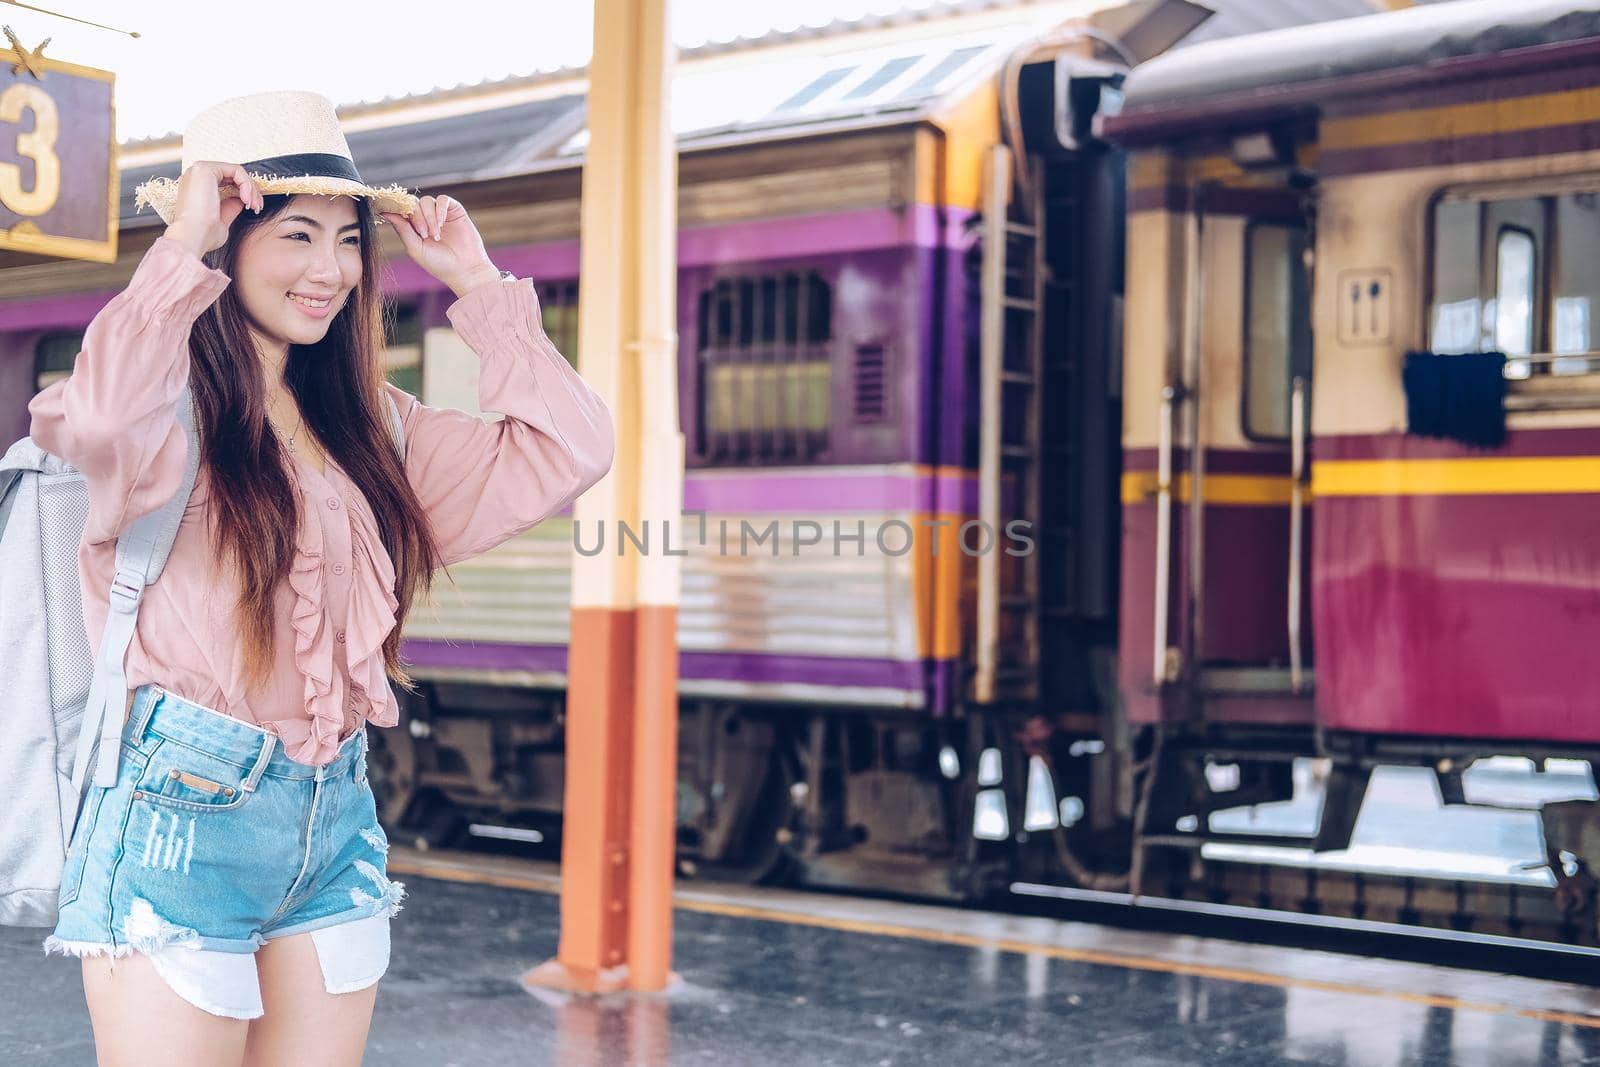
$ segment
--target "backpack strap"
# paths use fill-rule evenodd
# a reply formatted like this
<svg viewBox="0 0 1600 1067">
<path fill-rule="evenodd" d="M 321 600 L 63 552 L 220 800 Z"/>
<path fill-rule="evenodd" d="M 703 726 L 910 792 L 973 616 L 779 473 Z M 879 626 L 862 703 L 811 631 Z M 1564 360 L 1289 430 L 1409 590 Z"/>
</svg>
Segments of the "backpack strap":
<svg viewBox="0 0 1600 1067">
<path fill-rule="evenodd" d="M 24 473 L 21 469 L 11 468 L 0 468 L 0 535 L 4 532 L 11 512 L 15 502 L 15 495 L 11 492 Z"/>
<path fill-rule="evenodd" d="M 191 394 L 186 386 L 178 401 L 177 418 L 184 430 L 188 447 L 183 478 L 175 495 L 163 506 L 135 520 L 118 539 L 116 547 L 116 573 L 110 587 L 109 608 L 96 660 L 73 769 L 72 785 L 80 796 L 96 738 L 100 742 L 93 783 L 107 789 L 117 784 L 120 737 L 126 712 L 127 696 L 125 657 L 134 632 L 138 611 L 146 586 L 158 579 L 169 555 L 197 477 L 200 450 Z"/>
<path fill-rule="evenodd" d="M 0 535 L 4 532 L 16 499 L 15 488 L 25 474 L 52 473 L 52 457 L 41 448 L 29 436 L 15 441 L 0 458 Z"/>
<path fill-rule="evenodd" d="M 403 422 L 397 405 L 392 395 L 385 388 L 384 393 L 389 417 L 388 422 L 391 435 L 400 454 L 403 464 L 405 456 L 405 442 Z"/>
</svg>

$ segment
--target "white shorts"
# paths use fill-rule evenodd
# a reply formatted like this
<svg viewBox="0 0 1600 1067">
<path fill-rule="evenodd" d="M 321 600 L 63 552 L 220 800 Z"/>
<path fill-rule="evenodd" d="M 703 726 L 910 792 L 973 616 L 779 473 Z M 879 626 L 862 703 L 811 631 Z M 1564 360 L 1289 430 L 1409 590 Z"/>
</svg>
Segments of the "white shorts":
<svg viewBox="0 0 1600 1067">
<path fill-rule="evenodd" d="M 157 972 L 178 996 L 201 1010 L 217 1016 L 247 1020 L 261 1017 L 264 1012 L 256 960 L 253 954 L 201 949 L 178 943 L 148 955 Z M 321 969 L 325 990 L 331 994 L 349 993 L 372 986 L 386 973 L 390 957 L 390 916 L 382 914 L 310 931 Z"/>
</svg>

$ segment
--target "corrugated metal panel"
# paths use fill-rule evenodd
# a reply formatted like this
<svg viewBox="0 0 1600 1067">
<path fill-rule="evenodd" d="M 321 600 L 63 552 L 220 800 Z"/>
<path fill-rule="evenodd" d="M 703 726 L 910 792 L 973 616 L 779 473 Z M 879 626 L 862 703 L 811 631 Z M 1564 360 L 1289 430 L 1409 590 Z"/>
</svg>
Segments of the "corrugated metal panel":
<svg viewBox="0 0 1600 1067">
<path fill-rule="evenodd" d="M 860 555 L 846 549 L 836 554 L 831 539 L 795 550 L 791 515 L 708 515 L 706 546 L 697 544 L 698 526 L 674 527 L 673 547 L 684 551 L 677 641 L 682 652 L 837 658 L 842 661 L 900 661 L 913 668 L 907 676 L 920 679 L 913 555 L 882 554 L 873 548 L 879 526 L 894 519 L 911 527 L 918 517 L 908 512 L 877 515 L 851 513 L 807 515 L 831 532 L 834 519 L 848 532 L 864 521 L 866 551 Z M 456 583 L 436 582 L 433 605 L 417 604 L 404 628 L 407 639 L 561 646 L 570 642 L 572 520 L 558 517 L 488 553 L 450 568 Z M 727 678 L 700 678 L 688 669 L 679 680 L 682 692 L 745 699 L 824 699 L 912 708 L 923 704 L 921 685 L 903 688 Z M 776 520 L 778 537 L 740 547 L 741 519 L 760 533 Z M 473 678 L 483 673 L 465 667 L 416 668 L 415 675 Z M 723 522 L 728 530 L 728 550 L 723 552 L 719 541 Z M 616 541 L 609 528 L 605 552 L 614 552 Z M 898 544 L 903 535 L 891 530 L 885 543 Z"/>
<path fill-rule="evenodd" d="M 508 170 L 548 154 L 580 127 L 585 98 L 580 93 L 457 116 L 350 133 L 346 137 L 363 180 L 379 185 L 397 183 L 414 188 L 443 180 Z M 176 177 L 180 171 L 177 161 L 160 165 L 122 170 L 120 217 L 126 222 L 134 217 L 134 188 L 154 176 Z M 154 218 L 147 208 L 142 218 Z"/>
<path fill-rule="evenodd" d="M 918 660 L 912 554 L 889 556 L 873 549 L 879 526 L 892 520 L 915 525 L 913 513 L 806 515 L 829 532 L 835 519 L 850 532 L 858 521 L 865 522 L 867 552 L 835 551 L 830 539 L 795 549 L 790 516 L 712 515 L 707 517 L 708 544 L 702 547 L 675 525 L 673 549 L 684 548 L 679 624 L 680 647 L 686 651 L 821 655 L 855 658 Z M 563 645 L 570 640 L 572 520 L 557 517 L 485 554 L 450 568 L 455 584 L 436 582 L 433 605 L 418 604 L 407 621 L 407 638 Z M 753 535 L 740 549 L 741 520 L 759 534 L 776 521 L 778 536 L 757 543 Z M 726 521 L 730 547 L 725 555 L 719 545 L 721 524 Z M 606 553 L 616 552 L 615 527 L 607 527 Z M 898 534 L 886 534 L 886 543 L 897 543 Z M 593 545 L 592 533 L 585 533 L 585 545 Z M 650 550 L 662 551 L 657 539 Z"/>
<path fill-rule="evenodd" d="M 556 517 L 486 553 L 450 567 L 455 586 L 442 578 L 435 581 L 432 605 L 420 604 L 414 608 L 404 630 L 406 637 L 445 640 L 473 640 L 528 644 L 566 644 L 570 638 L 571 549 L 572 521 L 567 518 Z"/>
<path fill-rule="evenodd" d="M 545 155 L 554 148 L 557 135 L 569 135 L 581 119 L 585 101 L 583 95 L 575 94 L 466 115 L 352 133 L 347 138 L 364 180 L 380 184 L 395 182 L 410 185 L 424 184 L 459 175 L 473 175 L 501 169 Z"/>
<path fill-rule="evenodd" d="M 917 661 L 912 555 L 888 556 L 872 548 L 879 525 L 893 519 L 912 524 L 911 513 L 874 516 L 841 513 L 806 515 L 829 532 L 835 519 L 848 531 L 864 520 L 868 551 L 858 556 L 852 551 L 836 552 L 830 539 L 795 550 L 791 524 L 796 516 L 707 516 L 709 545 L 686 544 L 679 618 L 679 644 L 685 651 L 740 651 Z M 776 555 L 770 539 L 758 547 L 752 541 L 741 551 L 738 536 L 742 519 L 758 531 L 777 521 Z M 718 551 L 718 522 L 727 520 L 730 542 L 728 554 Z"/>
</svg>

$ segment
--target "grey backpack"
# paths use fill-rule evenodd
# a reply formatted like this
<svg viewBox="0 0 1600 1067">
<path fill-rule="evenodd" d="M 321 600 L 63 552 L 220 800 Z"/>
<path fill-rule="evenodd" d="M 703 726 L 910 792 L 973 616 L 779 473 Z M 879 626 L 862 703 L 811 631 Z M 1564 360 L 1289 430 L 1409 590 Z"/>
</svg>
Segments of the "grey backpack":
<svg viewBox="0 0 1600 1067">
<path fill-rule="evenodd" d="M 88 487 L 81 472 L 26 437 L 11 446 L 0 461 L 0 668 L 6 680 L 0 695 L 0 781 L 6 784 L 0 815 L 0 925 L 54 926 L 61 875 L 92 765 L 94 786 L 115 786 L 128 693 L 124 664 L 145 587 L 160 577 L 196 480 L 200 451 L 190 392 L 185 389 L 176 414 L 188 439 L 187 462 L 180 487 L 168 503 L 135 521 L 117 540 L 115 577 L 109 591 L 109 609 L 98 653 L 91 653 L 83 622 L 78 557 L 88 510 Z M 398 412 L 390 397 L 391 432 L 404 455 Z"/>
<path fill-rule="evenodd" d="M 54 926 L 61 873 L 92 761 L 97 785 L 115 785 L 127 694 L 123 665 L 145 586 L 160 575 L 197 476 L 199 450 L 190 395 L 186 389 L 179 403 L 179 418 L 189 439 L 185 476 L 172 501 L 135 521 L 118 540 L 110 606 L 98 655 L 92 655 L 83 623 L 77 556 L 89 508 L 87 484 L 80 472 L 27 437 L 15 443 L 0 461 L 0 657 L 9 683 L 0 701 L 0 779 L 8 783 L 5 808 L 0 814 L 0 925 Z"/>
</svg>

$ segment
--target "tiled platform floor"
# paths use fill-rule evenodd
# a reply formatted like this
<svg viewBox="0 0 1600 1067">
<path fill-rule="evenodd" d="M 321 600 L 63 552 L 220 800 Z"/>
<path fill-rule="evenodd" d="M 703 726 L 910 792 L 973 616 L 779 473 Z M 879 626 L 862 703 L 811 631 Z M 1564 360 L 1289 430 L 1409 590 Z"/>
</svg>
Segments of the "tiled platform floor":
<svg viewBox="0 0 1600 1067">
<path fill-rule="evenodd" d="M 683 984 L 666 995 L 603 1000 L 529 995 L 517 980 L 526 969 L 552 956 L 557 942 L 557 898 L 548 893 L 438 880 L 404 875 L 411 897 L 395 923 L 394 961 L 381 989 L 366 1064 L 396 1067 L 495 1064 L 558 1064 L 569 1067 L 675 1064 L 830 1066 L 1041 1064 L 1171 1067 L 1175 1065 L 1476 1065 L 1506 1067 L 1600 1062 L 1600 1008 L 1595 991 L 1485 975 L 1454 975 L 1424 967 L 1153 935 L 1119 934 L 1067 923 L 820 897 L 811 912 L 799 894 L 757 895 L 754 909 L 708 893 L 684 902 L 677 919 L 676 965 Z M 39 953 L 42 932 L 0 928 L 0 1062 L 10 1067 L 86 1067 L 95 1061 L 75 962 Z M 796 909 L 789 922 L 771 918 L 784 908 Z"/>
</svg>

